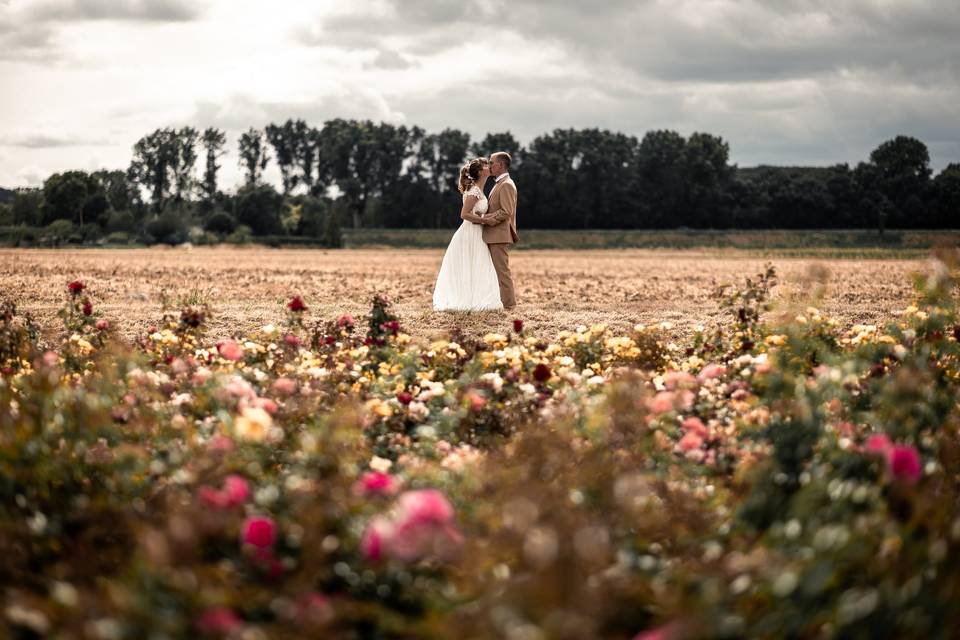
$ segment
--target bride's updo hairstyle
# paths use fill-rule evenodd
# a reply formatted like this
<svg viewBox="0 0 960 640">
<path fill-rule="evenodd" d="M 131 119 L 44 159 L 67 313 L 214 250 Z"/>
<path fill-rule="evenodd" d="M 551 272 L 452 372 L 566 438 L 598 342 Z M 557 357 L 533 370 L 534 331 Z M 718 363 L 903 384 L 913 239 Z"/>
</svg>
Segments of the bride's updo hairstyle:
<svg viewBox="0 0 960 640">
<path fill-rule="evenodd" d="M 461 167 L 459 174 L 458 185 L 458 189 L 460 193 L 464 193 L 476 183 L 480 176 L 487 161 L 483 158 L 477 158 L 469 161 Z"/>
</svg>

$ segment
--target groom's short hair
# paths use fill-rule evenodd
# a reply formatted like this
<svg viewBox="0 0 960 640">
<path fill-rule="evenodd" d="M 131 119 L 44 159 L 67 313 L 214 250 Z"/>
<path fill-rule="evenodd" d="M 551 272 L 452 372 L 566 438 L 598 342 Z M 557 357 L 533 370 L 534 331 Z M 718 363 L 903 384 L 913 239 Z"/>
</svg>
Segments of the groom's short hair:
<svg viewBox="0 0 960 640">
<path fill-rule="evenodd" d="M 504 163 L 505 167 L 509 170 L 511 166 L 511 158 L 510 154 L 506 152 L 501 151 L 493 153 L 490 157 L 491 161 L 499 158 Z"/>
</svg>

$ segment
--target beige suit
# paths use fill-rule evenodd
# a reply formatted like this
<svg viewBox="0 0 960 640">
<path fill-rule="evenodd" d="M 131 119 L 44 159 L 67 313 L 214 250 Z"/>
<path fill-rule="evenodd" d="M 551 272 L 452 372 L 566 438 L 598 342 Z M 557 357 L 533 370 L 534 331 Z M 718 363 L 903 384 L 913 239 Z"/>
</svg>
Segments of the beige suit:
<svg viewBox="0 0 960 640">
<path fill-rule="evenodd" d="M 509 265 L 508 251 L 511 245 L 517 243 L 519 239 L 516 228 L 517 188 L 511 178 L 508 176 L 494 186 L 488 200 L 488 212 L 481 217 L 473 215 L 464 218 L 484 225 L 482 232 L 484 241 L 488 246 L 498 277 L 501 301 L 505 309 L 512 309 L 516 304 L 513 281 Z"/>
</svg>

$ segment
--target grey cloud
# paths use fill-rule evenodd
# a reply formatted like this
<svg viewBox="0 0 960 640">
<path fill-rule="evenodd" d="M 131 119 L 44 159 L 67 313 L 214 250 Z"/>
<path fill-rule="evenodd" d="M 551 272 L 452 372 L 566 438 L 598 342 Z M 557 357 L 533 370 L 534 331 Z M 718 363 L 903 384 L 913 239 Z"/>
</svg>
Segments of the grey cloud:
<svg viewBox="0 0 960 640">
<path fill-rule="evenodd" d="M 395 51 L 387 50 L 378 52 L 377 56 L 370 62 L 365 64 L 365 68 L 373 69 L 394 70 L 405 70 L 414 67 L 417 63 L 400 54 Z"/>
<path fill-rule="evenodd" d="M 102 139 L 87 139 L 68 136 L 56 136 L 44 133 L 33 133 L 14 137 L 0 138 L 0 144 L 17 147 L 36 149 L 53 148 L 75 146 L 89 146 L 109 144 L 109 141 Z"/>
<path fill-rule="evenodd" d="M 94 20 L 119 20 L 167 22 L 182 22 L 195 20 L 203 14 L 207 3 L 187 0 L 45 0 L 26 9 L 24 14 L 28 20 L 58 22 Z"/>
</svg>

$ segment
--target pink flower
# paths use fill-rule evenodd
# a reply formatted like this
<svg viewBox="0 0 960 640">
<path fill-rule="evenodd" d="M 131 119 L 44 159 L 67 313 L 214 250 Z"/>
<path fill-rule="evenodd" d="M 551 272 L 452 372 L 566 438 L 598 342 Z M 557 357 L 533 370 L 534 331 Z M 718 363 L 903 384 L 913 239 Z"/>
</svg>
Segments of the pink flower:
<svg viewBox="0 0 960 640">
<path fill-rule="evenodd" d="M 213 635 L 226 635 L 238 629 L 243 626 L 243 622 L 231 608 L 219 606 L 206 609 L 197 619 L 195 623 L 197 628 L 201 633 Z"/>
<path fill-rule="evenodd" d="M 917 451 L 912 446 L 906 445 L 898 445 L 892 447 L 888 455 L 887 461 L 889 470 L 894 479 L 898 482 L 909 485 L 914 485 L 920 480 L 922 473 L 921 459 Z"/>
<path fill-rule="evenodd" d="M 266 549 L 272 547 L 276 538 L 276 524 L 270 517 L 254 516 L 246 519 L 242 526 L 241 540 L 245 544 L 250 545 L 259 549 Z"/>
<path fill-rule="evenodd" d="M 222 452 L 228 452 L 234 450 L 234 442 L 230 437 L 219 434 L 210 439 L 209 446 L 211 450 Z"/>
<path fill-rule="evenodd" d="M 672 622 L 662 626 L 641 632 L 634 636 L 633 640 L 671 640 L 680 637 L 679 633 L 681 628 L 677 622 Z"/>
<path fill-rule="evenodd" d="M 199 488 L 197 493 L 202 502 L 211 507 L 218 509 L 224 509 L 228 508 L 228 498 L 225 493 L 210 486 L 204 485 Z"/>
<path fill-rule="evenodd" d="M 469 393 L 467 396 L 469 403 L 471 411 L 477 412 L 483 409 L 486 405 L 487 401 L 482 395 L 475 393 Z"/>
<path fill-rule="evenodd" d="M 681 439 L 679 442 L 679 446 L 682 451 L 686 452 L 700 448 L 703 443 L 703 438 L 697 433 L 689 430 Z"/>
<path fill-rule="evenodd" d="M 701 437 L 706 437 L 708 432 L 700 417 L 692 416 L 683 420 L 681 425 L 684 431 L 694 433 Z"/>
<path fill-rule="evenodd" d="M 278 395 L 293 395 L 298 390 L 298 384 L 296 380 L 285 377 L 281 377 L 274 382 L 272 386 L 274 392 Z"/>
<path fill-rule="evenodd" d="M 302 340 L 297 336 L 293 334 L 287 334 L 283 337 L 286 344 L 292 347 L 297 347 L 302 344 Z"/>
<path fill-rule="evenodd" d="M 240 360 L 243 356 L 244 352 L 242 347 L 232 339 L 228 339 L 217 343 L 217 348 L 220 355 L 227 360 L 236 361 Z"/>
<path fill-rule="evenodd" d="M 110 324 L 109 320 L 101 318 L 97 320 L 95 325 L 97 330 L 102 331 L 106 331 L 110 329 Z"/>
<path fill-rule="evenodd" d="M 409 522 L 446 524 L 452 521 L 454 514 L 453 507 L 442 493 L 435 489 L 424 489 L 404 492 L 398 499 L 398 504 L 405 517 L 404 521 Z"/>
<path fill-rule="evenodd" d="M 699 381 L 701 382 L 721 376 L 726 373 L 726 367 L 722 365 L 714 363 L 710 363 L 701 370 L 698 376 Z"/>
<path fill-rule="evenodd" d="M 656 394 L 653 399 L 649 400 L 647 404 L 650 411 L 656 415 L 666 413 L 673 410 L 676 398 L 676 393 L 669 391 L 661 391 Z"/>
<path fill-rule="evenodd" d="M 865 449 L 868 453 L 888 457 L 893 447 L 892 442 L 886 434 L 874 434 L 869 437 L 865 444 Z"/>
<path fill-rule="evenodd" d="M 385 548 L 391 538 L 393 530 L 393 525 L 385 518 L 381 516 L 371 520 L 368 524 L 361 539 L 360 546 L 361 553 L 366 560 L 374 562 L 378 561 L 384 557 L 385 552 Z"/>
<path fill-rule="evenodd" d="M 271 415 L 276 413 L 278 409 L 278 406 L 276 402 L 268 398 L 263 398 L 259 397 L 254 399 L 253 406 L 257 407 L 262 409 Z"/>
<path fill-rule="evenodd" d="M 695 384 L 696 380 L 693 375 L 687 372 L 673 370 L 664 374 L 663 380 L 664 384 L 667 389 L 674 389 L 681 385 Z"/>
<path fill-rule="evenodd" d="M 226 495 L 231 506 L 244 504 L 249 498 L 250 494 L 249 483 L 242 477 L 231 473 L 224 481 L 223 492 Z"/>
<path fill-rule="evenodd" d="M 348 314 L 343 314 L 338 320 L 338 326 L 343 328 L 347 328 L 349 329 L 353 327 L 355 323 L 354 318 Z"/>
<path fill-rule="evenodd" d="M 397 491 L 399 483 L 392 475 L 378 471 L 372 471 L 363 474 L 356 484 L 355 491 L 359 494 L 368 496 L 377 495 L 385 496 L 392 495 Z"/>
</svg>

